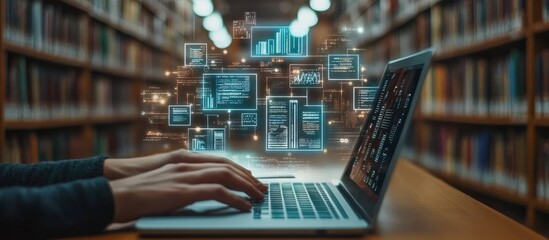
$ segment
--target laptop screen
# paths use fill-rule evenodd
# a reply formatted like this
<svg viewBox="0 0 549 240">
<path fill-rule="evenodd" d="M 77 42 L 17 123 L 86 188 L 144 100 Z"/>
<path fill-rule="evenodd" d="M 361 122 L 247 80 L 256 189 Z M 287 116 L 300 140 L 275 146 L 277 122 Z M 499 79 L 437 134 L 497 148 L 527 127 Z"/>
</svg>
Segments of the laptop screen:
<svg viewBox="0 0 549 240">
<path fill-rule="evenodd" d="M 408 114 L 412 114 L 410 109 L 414 99 L 414 95 L 420 92 L 416 88 L 420 79 L 425 63 L 414 65 L 410 65 L 391 69 L 391 64 L 387 69 L 381 81 L 374 106 L 370 112 L 365 126 L 361 130 L 351 157 L 351 163 L 350 172 L 347 168 L 347 175 L 358 188 L 373 202 L 377 201 L 388 173 L 391 161 L 406 122 Z"/>
<path fill-rule="evenodd" d="M 366 121 L 360 132 L 346 168 L 341 179 L 341 185 L 358 208 L 367 221 L 375 223 L 385 193 L 392 173 L 395 167 L 396 160 L 404 138 L 402 135 L 407 132 L 419 96 L 434 50 L 428 49 L 423 51 L 388 63 L 381 81 L 370 112 Z"/>
</svg>

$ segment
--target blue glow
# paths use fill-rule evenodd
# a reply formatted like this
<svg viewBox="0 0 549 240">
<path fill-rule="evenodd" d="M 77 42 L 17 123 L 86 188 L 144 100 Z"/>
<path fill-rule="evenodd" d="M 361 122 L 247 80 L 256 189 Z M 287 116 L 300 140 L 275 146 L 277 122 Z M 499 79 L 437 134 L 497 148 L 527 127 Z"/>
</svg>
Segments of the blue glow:
<svg viewBox="0 0 549 240">
<path fill-rule="evenodd" d="M 226 151 L 226 137 L 225 128 L 188 128 L 188 133 L 189 151 Z"/>
<path fill-rule="evenodd" d="M 300 8 L 298 12 L 298 21 L 308 27 L 311 27 L 317 24 L 318 22 L 318 18 L 315 12 L 308 7 L 306 6 L 304 6 Z"/>
<path fill-rule="evenodd" d="M 296 19 L 292 21 L 289 27 L 291 35 L 298 38 L 301 37 L 307 36 L 309 31 L 309 27 L 307 24 Z"/>
<path fill-rule="evenodd" d="M 373 102 L 375 97 L 377 93 L 378 87 L 354 87 L 353 90 L 353 109 L 356 110 L 371 110 L 373 106 Z"/>
<path fill-rule="evenodd" d="M 251 57 L 308 57 L 308 30 L 304 31 L 304 35 L 300 37 L 293 36 L 290 32 L 290 27 L 268 26 L 253 26 L 251 29 Z"/>
<path fill-rule="evenodd" d="M 218 12 L 213 12 L 213 13 L 209 15 L 203 19 L 203 26 L 206 30 L 211 31 L 216 31 L 221 29 L 224 27 L 223 20 L 221 16 Z"/>
<path fill-rule="evenodd" d="M 185 43 L 184 46 L 184 52 L 185 66 L 206 66 L 208 62 L 207 53 L 207 44 L 205 43 Z"/>
<path fill-rule="evenodd" d="M 191 126 L 192 118 L 192 105 L 169 105 L 168 108 L 168 125 L 171 126 Z"/>
<path fill-rule="evenodd" d="M 323 88 L 323 64 L 289 64 L 289 88 Z"/>
<path fill-rule="evenodd" d="M 302 152 L 323 151 L 324 134 L 323 105 L 306 105 L 306 96 L 266 96 L 266 126 L 265 130 L 266 146 L 266 151 Z"/>
<path fill-rule="evenodd" d="M 212 0 L 194 0 L 193 3 L 193 10 L 196 15 L 203 17 L 210 15 L 213 12 L 214 8 L 213 3 L 210 1 Z"/>
<path fill-rule="evenodd" d="M 324 11 L 328 10 L 331 6 L 331 0 L 310 0 L 310 5 L 313 10 L 321 12 Z"/>
<path fill-rule="evenodd" d="M 242 110 L 257 110 L 257 74 L 216 73 L 210 74 L 203 74 L 202 89 L 202 111 L 219 111 Z"/>
<path fill-rule="evenodd" d="M 256 127 L 257 127 L 258 124 L 257 113 L 242 113 L 241 116 L 241 126 Z"/>
<path fill-rule="evenodd" d="M 329 54 L 328 57 L 328 80 L 360 80 L 359 58 L 359 54 Z"/>
</svg>

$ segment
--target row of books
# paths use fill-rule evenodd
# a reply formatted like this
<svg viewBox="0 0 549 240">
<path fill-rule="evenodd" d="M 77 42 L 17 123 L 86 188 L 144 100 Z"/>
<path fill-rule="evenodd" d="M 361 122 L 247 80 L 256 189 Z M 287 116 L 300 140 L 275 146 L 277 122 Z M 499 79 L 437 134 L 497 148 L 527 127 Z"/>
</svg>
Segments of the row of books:
<svg viewBox="0 0 549 240">
<path fill-rule="evenodd" d="M 456 176 L 462 179 L 474 181 L 490 187 L 501 187 L 521 195 L 526 194 L 527 190 L 526 177 L 527 173 L 526 134 L 524 130 L 509 128 L 504 130 L 498 129 L 490 129 L 480 130 L 472 128 L 467 130 L 461 126 L 432 126 L 426 128 L 423 133 L 427 140 L 425 145 L 427 149 L 419 156 L 419 161 L 427 167 L 442 173 Z"/>
<path fill-rule="evenodd" d="M 42 52 L 83 60 L 87 58 L 87 51 L 84 42 L 86 27 L 86 22 L 83 14 L 76 14 L 65 6 L 56 2 L 39 0 L 6 0 L 4 8 L 5 10 L 5 25 L 4 34 L 6 41 L 19 45 L 32 48 Z"/>
<path fill-rule="evenodd" d="M 98 127 L 95 129 L 94 144 L 93 154 L 114 157 L 127 157 L 133 155 L 137 150 L 137 145 L 136 147 L 138 137 L 136 135 L 135 131 L 132 131 L 131 126 L 125 125 L 120 126 Z"/>
<path fill-rule="evenodd" d="M 136 99 L 135 94 L 136 90 L 134 82 L 129 80 L 119 79 L 115 80 L 105 76 L 94 76 L 92 79 L 93 89 L 91 114 L 95 117 L 124 116 L 136 116 L 138 107 L 136 105 Z"/>
<path fill-rule="evenodd" d="M 2 163 L 34 163 L 38 161 L 44 161 L 73 159 L 85 157 L 87 153 L 82 149 L 88 149 L 84 135 L 80 129 L 63 129 L 63 131 L 51 130 L 32 132 L 22 132 L 8 134 L 5 139 L 5 147 L 2 152 Z M 130 126 L 122 126 L 108 127 L 96 126 L 94 132 L 93 147 L 89 153 L 90 154 L 114 157 L 130 156 L 135 153 L 137 149 L 135 131 L 131 131 Z"/>
<path fill-rule="evenodd" d="M 89 0 L 91 3 L 93 13 L 108 19 L 113 23 L 121 25 L 123 28 L 128 29 L 133 33 L 144 38 L 152 38 L 155 43 L 159 44 L 163 44 L 165 37 L 165 16 L 157 16 L 147 9 L 142 7 L 141 1 L 135 0 Z"/>
<path fill-rule="evenodd" d="M 538 54 L 536 61 L 536 88 L 535 86 L 536 92 L 536 112 L 538 116 L 543 117 L 549 117 L 549 49 L 545 49 Z"/>
<path fill-rule="evenodd" d="M 84 100 L 80 94 L 81 82 L 81 73 L 74 69 L 55 66 L 30 60 L 25 57 L 17 55 L 8 55 L 6 66 L 7 66 L 7 78 L 5 82 L 5 91 L 4 108 L 5 120 L 32 120 L 56 119 L 76 118 L 86 116 L 86 109 L 84 105 Z"/>
<path fill-rule="evenodd" d="M 543 132 L 539 132 L 537 142 L 537 161 L 536 167 L 537 173 L 537 197 L 542 200 L 549 201 L 549 135 L 547 131 Z"/>
<path fill-rule="evenodd" d="M 444 115 L 522 117 L 526 115 L 527 108 L 525 80 L 525 63 L 523 50 L 513 49 L 507 55 L 490 59 L 469 57 L 454 60 L 450 62 L 435 64 L 426 81 L 422 94 L 421 110 L 425 114 Z"/>
<path fill-rule="evenodd" d="M 433 7 L 431 11 L 432 31 L 432 42 L 434 47 L 447 50 L 453 48 L 465 46 L 490 39 L 508 35 L 513 32 L 518 32 L 522 28 L 524 7 L 523 0 L 457 0 L 444 2 Z"/>
<path fill-rule="evenodd" d="M 166 59 L 164 53 L 151 48 L 143 47 L 140 52 L 141 56 L 140 55 L 141 61 L 141 65 L 140 69 L 142 74 L 146 77 L 156 77 L 165 75 L 165 70 L 170 69 L 170 65 L 166 63 Z"/>
<path fill-rule="evenodd" d="M 365 62 L 368 67 L 368 74 L 370 75 L 380 76 L 384 70 L 385 64 L 389 59 L 393 59 L 413 53 L 419 50 L 427 48 L 431 45 L 430 40 L 430 14 L 426 13 L 420 15 L 413 21 L 405 25 L 397 31 L 391 33 L 382 41 L 375 42 L 372 47 L 365 51 Z"/>
<path fill-rule="evenodd" d="M 544 13 L 543 15 L 545 20 L 548 21 L 549 21 L 549 0 L 544 0 Z"/>
<path fill-rule="evenodd" d="M 31 132 L 12 134 L 8 134 L 5 139 L 5 148 L 2 154 L 2 162 L 7 163 L 33 163 L 41 161 L 72 159 L 84 157 L 82 151 L 85 147 L 85 141 L 81 132 L 81 131 L 70 129 L 64 129 L 64 131 L 47 131 Z"/>
<path fill-rule="evenodd" d="M 98 22 L 94 22 L 90 33 L 91 37 L 91 43 L 92 65 L 99 67 L 120 68 L 130 72 L 137 71 L 139 64 L 139 52 L 141 47 L 138 41 L 122 34 L 107 26 Z"/>
<path fill-rule="evenodd" d="M 440 0 L 391 0 L 389 1 L 374 1 L 374 3 L 370 5 L 364 1 L 363 5 L 368 8 L 364 9 L 361 7 L 355 8 L 359 15 L 357 18 L 353 19 L 351 25 L 361 26 L 363 30 L 363 33 L 356 37 L 358 41 L 366 41 L 383 35 L 385 31 L 391 28 L 392 25 L 406 20 L 415 15 L 418 10 L 431 6 L 434 3 Z M 353 16 L 354 15 L 351 11 L 349 15 Z M 361 5 L 361 1 L 359 1 L 359 5 Z"/>
</svg>

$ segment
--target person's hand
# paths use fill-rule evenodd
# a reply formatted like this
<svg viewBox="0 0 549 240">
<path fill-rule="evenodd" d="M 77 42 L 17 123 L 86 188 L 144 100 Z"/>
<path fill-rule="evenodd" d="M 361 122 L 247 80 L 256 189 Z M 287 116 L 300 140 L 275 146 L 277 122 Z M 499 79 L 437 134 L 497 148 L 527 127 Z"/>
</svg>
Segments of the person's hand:
<svg viewBox="0 0 549 240">
<path fill-rule="evenodd" d="M 251 207 L 251 202 L 230 192 L 229 189 L 243 192 L 253 199 L 262 200 L 264 196 L 262 192 L 268 190 L 266 186 L 260 183 L 247 172 L 230 164 L 222 163 L 179 163 L 166 165 L 162 167 L 145 173 L 109 182 L 114 196 L 115 211 L 114 222 L 126 222 L 148 215 L 169 213 L 195 202 L 205 200 L 216 200 L 243 211 L 249 211 Z"/>
<path fill-rule="evenodd" d="M 104 176 L 110 180 L 114 180 L 129 177 L 150 171 L 161 167 L 167 164 L 184 163 L 214 163 L 227 164 L 233 166 L 242 171 L 245 172 L 251 176 L 251 172 L 239 165 L 225 158 L 216 156 L 191 152 L 187 150 L 182 149 L 174 151 L 142 157 L 118 159 L 106 159 L 104 163 Z"/>
</svg>

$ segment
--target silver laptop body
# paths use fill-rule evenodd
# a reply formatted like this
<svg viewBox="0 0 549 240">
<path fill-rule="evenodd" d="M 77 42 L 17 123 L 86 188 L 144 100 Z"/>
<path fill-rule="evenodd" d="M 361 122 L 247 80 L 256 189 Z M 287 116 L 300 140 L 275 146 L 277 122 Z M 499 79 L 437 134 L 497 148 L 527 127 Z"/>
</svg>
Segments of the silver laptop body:
<svg viewBox="0 0 549 240">
<path fill-rule="evenodd" d="M 247 236 L 346 235 L 362 235 L 373 227 L 398 156 L 399 150 L 403 144 L 405 134 L 409 126 L 433 52 L 429 49 L 403 58 L 391 61 L 387 64 L 372 108 L 354 146 L 352 154 L 338 185 L 327 182 L 303 182 L 274 180 L 263 182 L 270 186 L 263 202 L 255 204 L 250 212 L 241 212 L 214 201 L 207 201 L 195 203 L 169 216 L 155 216 L 140 218 L 135 225 L 140 235 L 164 236 L 168 235 L 205 236 L 225 236 L 230 235 Z"/>
</svg>

